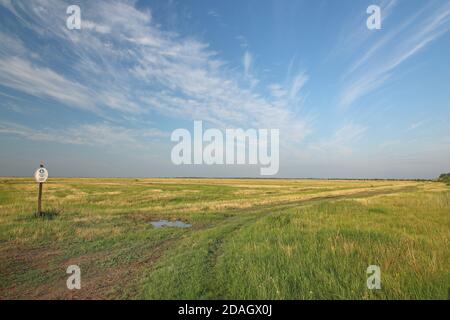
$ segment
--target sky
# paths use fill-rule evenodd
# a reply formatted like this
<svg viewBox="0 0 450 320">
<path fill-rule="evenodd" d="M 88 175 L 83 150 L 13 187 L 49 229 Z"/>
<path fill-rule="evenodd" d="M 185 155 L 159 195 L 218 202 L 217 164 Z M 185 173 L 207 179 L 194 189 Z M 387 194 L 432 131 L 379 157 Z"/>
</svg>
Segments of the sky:
<svg viewBox="0 0 450 320">
<path fill-rule="evenodd" d="M 171 160 L 171 133 L 178 128 L 193 129 L 194 120 L 202 120 L 206 128 L 280 129 L 280 168 L 276 177 L 303 178 L 434 178 L 450 169 L 450 1 L 442 0 L 332 0 L 255 0 L 233 1 L 193 0 L 171 1 L 124 1 L 0 0 L 0 176 L 30 176 L 43 160 L 51 176 L 152 177 L 196 176 L 207 177 L 260 177 L 259 165 L 174 165 Z M 381 7 L 382 29 L 370 31 L 366 25 L 368 6 L 373 4 Z M 68 5 L 78 5 L 81 10 L 81 30 L 69 30 L 66 25 Z"/>
</svg>

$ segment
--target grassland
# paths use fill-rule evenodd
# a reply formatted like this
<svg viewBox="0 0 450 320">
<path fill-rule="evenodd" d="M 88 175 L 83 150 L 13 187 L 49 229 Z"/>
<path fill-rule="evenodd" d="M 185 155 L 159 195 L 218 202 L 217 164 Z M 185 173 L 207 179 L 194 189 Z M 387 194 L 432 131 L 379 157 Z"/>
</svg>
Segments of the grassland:
<svg viewBox="0 0 450 320">
<path fill-rule="evenodd" d="M 36 298 L 183 299 L 409 299 L 446 299 L 450 285 L 449 251 L 450 221 L 450 186 L 437 182 L 393 181 L 164 179 L 50 179 L 44 188 L 45 217 L 35 218 L 37 185 L 30 179 L 0 178 L 0 299 Z M 82 273 L 82 290 L 71 291 L 66 288 L 66 268 L 73 264 L 79 265 Z M 372 264 L 380 266 L 382 274 L 382 290 L 368 290 L 366 286 L 366 268 Z M 148 222 L 159 219 L 180 220 L 191 223 L 193 228 L 155 228 Z"/>
</svg>

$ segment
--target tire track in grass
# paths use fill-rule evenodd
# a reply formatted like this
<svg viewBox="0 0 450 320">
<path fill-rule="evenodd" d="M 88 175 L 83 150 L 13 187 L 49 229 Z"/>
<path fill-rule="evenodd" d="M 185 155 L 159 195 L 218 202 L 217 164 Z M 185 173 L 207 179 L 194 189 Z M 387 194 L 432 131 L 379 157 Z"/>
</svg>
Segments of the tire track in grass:
<svg viewBox="0 0 450 320">
<path fill-rule="evenodd" d="M 224 214 L 233 213 L 232 215 L 198 229 L 193 228 L 182 235 L 168 250 L 164 251 L 158 261 L 141 280 L 142 287 L 139 297 L 146 299 L 216 299 L 221 297 L 223 290 L 217 282 L 217 265 L 222 253 L 224 243 L 230 240 L 236 232 L 272 214 L 278 214 L 283 210 L 294 207 L 310 205 L 324 201 L 333 201 L 341 199 L 352 199 L 392 193 L 411 191 L 416 189 L 407 187 L 385 190 L 362 191 L 338 195 L 317 197 L 282 204 L 264 205 L 256 207 L 241 209 L 233 209 L 215 212 Z"/>
<path fill-rule="evenodd" d="M 210 299 L 222 299 L 221 294 L 217 295 L 221 288 L 216 287 L 217 283 L 216 278 L 216 271 L 217 263 L 221 253 L 224 242 L 231 238 L 237 232 L 243 228 L 271 215 L 279 214 L 283 211 L 293 207 L 314 205 L 316 203 L 334 201 L 344 199 L 352 199 L 370 197 L 402 192 L 413 192 L 418 188 L 409 186 L 404 188 L 384 190 L 364 191 L 351 194 L 330 196 L 320 196 L 309 199 L 292 202 L 287 204 L 267 205 L 261 207 L 236 210 L 238 213 L 247 212 L 250 216 L 242 222 L 242 216 L 238 214 L 209 228 L 216 228 L 225 223 L 229 223 L 231 218 L 235 218 L 239 221 L 225 232 L 227 233 L 222 233 L 212 241 L 212 243 L 208 248 L 207 263 L 209 271 L 207 277 L 206 286 L 201 298 Z"/>
</svg>

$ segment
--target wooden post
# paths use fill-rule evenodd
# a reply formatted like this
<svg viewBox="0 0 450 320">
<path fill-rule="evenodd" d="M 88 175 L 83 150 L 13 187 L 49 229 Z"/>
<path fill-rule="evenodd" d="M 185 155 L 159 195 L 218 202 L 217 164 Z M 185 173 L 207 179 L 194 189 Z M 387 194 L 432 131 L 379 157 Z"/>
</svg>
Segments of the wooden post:
<svg viewBox="0 0 450 320">
<path fill-rule="evenodd" d="M 39 183 L 38 200 L 38 208 L 37 213 L 40 217 L 43 216 L 42 207 L 42 197 L 43 183 L 47 180 L 48 176 L 48 171 L 44 168 L 44 164 L 41 162 L 40 166 L 37 171 L 36 169 L 35 176 L 35 181 Z"/>
<path fill-rule="evenodd" d="M 42 209 L 41 205 L 42 195 L 42 187 L 43 183 L 39 183 L 39 187 L 38 200 L 38 215 L 41 216 L 42 216 Z"/>
</svg>

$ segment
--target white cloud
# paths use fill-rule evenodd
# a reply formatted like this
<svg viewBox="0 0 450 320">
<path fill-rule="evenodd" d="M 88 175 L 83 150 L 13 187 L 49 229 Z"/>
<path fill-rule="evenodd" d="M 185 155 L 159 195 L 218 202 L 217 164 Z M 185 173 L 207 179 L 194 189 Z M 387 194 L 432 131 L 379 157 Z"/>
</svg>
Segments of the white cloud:
<svg viewBox="0 0 450 320">
<path fill-rule="evenodd" d="M 83 20 L 82 23 L 82 28 L 84 29 L 93 30 L 97 32 L 102 34 L 106 34 L 111 32 L 111 28 L 108 26 L 100 25 L 94 22 L 86 20 Z"/>
<path fill-rule="evenodd" d="M 308 133 L 308 120 L 300 118 L 293 112 L 290 99 L 267 98 L 254 90 L 259 80 L 253 76 L 253 56 L 247 51 L 243 58 L 244 76 L 248 76 L 246 83 L 242 84 L 242 74 L 235 70 L 204 42 L 172 32 L 162 31 L 153 24 L 150 11 L 139 11 L 132 1 L 87 1 L 82 3 L 82 17 L 85 27 L 80 30 L 68 30 L 65 26 L 65 2 L 53 0 L 38 0 L 34 2 L 17 2 L 13 4 L 14 13 L 31 34 L 35 33 L 52 43 L 56 43 L 58 48 L 65 47 L 64 51 L 54 51 L 54 57 L 42 55 L 38 47 L 34 48 L 40 64 L 29 60 L 29 56 L 19 53 L 14 58 L 9 54 L 2 54 L 0 84 L 42 98 L 48 98 L 71 106 L 93 111 L 106 119 L 123 120 L 130 114 L 139 114 L 145 119 L 154 111 L 167 117 L 188 120 L 199 119 L 224 127 L 281 128 L 285 137 L 294 137 L 297 142 Z M 289 90 L 296 95 L 306 80 L 299 78 Z M 53 59 L 65 62 L 57 68 L 48 66 Z M 68 77 L 74 73 L 76 78 Z"/>
<path fill-rule="evenodd" d="M 368 29 L 366 23 L 369 16 L 366 12 L 367 7 L 371 4 L 374 4 L 379 6 L 381 10 L 382 28 L 381 30 L 385 29 L 387 25 L 393 21 L 392 16 L 397 5 L 400 2 L 396 0 L 380 0 L 375 3 L 370 3 L 352 6 L 353 10 L 350 9 L 345 11 L 347 23 L 343 24 L 333 50 L 331 50 L 330 55 L 335 57 L 344 54 L 348 54 L 352 51 L 372 41 L 376 37 L 377 33 Z"/>
<path fill-rule="evenodd" d="M 393 72 L 398 66 L 427 46 L 450 29 L 450 5 L 446 3 L 427 15 L 425 14 L 427 7 L 419 12 L 383 37 L 372 45 L 349 69 L 345 74 L 344 78 L 348 78 L 345 83 L 340 99 L 340 106 L 345 108 L 350 106 L 360 98 L 369 93 L 381 87 L 386 81 L 390 79 Z"/>
<path fill-rule="evenodd" d="M 208 15 L 215 17 L 220 17 L 220 15 L 216 12 L 218 11 L 213 10 L 209 10 L 208 13 Z"/>
<path fill-rule="evenodd" d="M 271 94 L 273 96 L 277 98 L 281 98 L 286 96 L 287 94 L 287 90 L 286 90 L 279 84 L 272 84 L 268 87 Z"/>
<path fill-rule="evenodd" d="M 253 60 L 252 54 L 251 56 L 250 52 L 246 51 L 244 54 L 243 60 L 244 70 L 245 75 L 247 76 L 251 73 L 250 72 L 252 66 Z"/>
<path fill-rule="evenodd" d="M 363 137 L 365 132 L 367 131 L 367 127 L 357 124 L 351 123 L 347 123 L 335 131 L 333 135 L 327 139 L 323 139 L 317 143 L 311 144 L 308 147 L 309 149 L 314 151 L 314 156 L 320 156 L 324 154 L 328 154 L 334 156 L 347 156 L 352 154 L 354 144 L 358 142 Z"/>
<path fill-rule="evenodd" d="M 308 75 L 304 72 L 299 74 L 294 78 L 290 91 L 290 98 L 292 99 L 298 96 L 298 95 L 300 91 L 304 86 L 308 80 Z"/>
<path fill-rule="evenodd" d="M 424 125 L 427 121 L 425 120 L 421 121 L 412 123 L 409 127 L 409 130 L 414 130 Z"/>
<path fill-rule="evenodd" d="M 0 47 L 0 54 L 5 55 L 23 54 L 27 51 L 26 50 L 23 44 L 19 39 L 11 37 L 3 32 L 0 32 L 0 41 L 2 44 Z"/>
<path fill-rule="evenodd" d="M 7 57 L 0 60 L 0 83 L 11 88 L 22 91 L 31 95 L 43 98 L 51 98 L 68 105 L 73 106 L 77 106 L 83 108 L 96 108 L 91 100 L 89 91 L 81 85 L 70 81 L 48 68 L 35 66 L 30 62 L 21 58 L 11 57 Z"/>
<path fill-rule="evenodd" d="M 148 143 L 156 138 L 167 137 L 169 134 L 158 129 L 131 129 L 109 124 L 105 122 L 101 123 L 85 124 L 62 129 L 47 128 L 41 129 L 35 129 L 15 123 L 7 122 L 0 122 L 0 133 L 4 134 L 17 136 L 34 141 L 43 141 L 77 145 L 117 147 L 125 148 L 138 148 L 142 149 L 151 147 L 145 143 L 145 138 Z"/>
<path fill-rule="evenodd" d="M 249 47 L 248 41 L 247 40 L 243 35 L 240 35 L 236 36 L 236 38 L 239 42 L 241 48 L 246 49 Z"/>
<path fill-rule="evenodd" d="M 291 65 L 288 69 L 287 77 L 283 84 L 276 83 L 270 84 L 267 88 L 274 100 L 272 101 L 273 105 L 278 106 L 288 106 L 294 110 L 298 110 L 302 107 L 305 97 L 303 90 L 309 78 L 308 74 L 304 71 L 300 72 L 293 76 L 289 75 L 292 73 L 292 68 Z"/>
</svg>

